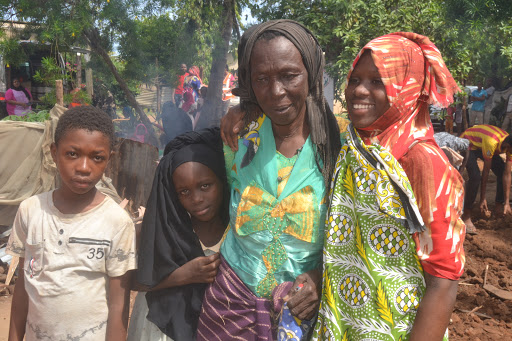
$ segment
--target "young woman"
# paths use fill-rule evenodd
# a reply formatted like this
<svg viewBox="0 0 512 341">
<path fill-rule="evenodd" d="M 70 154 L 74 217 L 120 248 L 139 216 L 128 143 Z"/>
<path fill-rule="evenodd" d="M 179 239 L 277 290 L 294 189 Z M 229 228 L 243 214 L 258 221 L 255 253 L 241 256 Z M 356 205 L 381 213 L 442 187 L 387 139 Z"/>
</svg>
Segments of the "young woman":
<svg viewBox="0 0 512 341">
<path fill-rule="evenodd" d="M 434 140 L 428 109 L 428 103 L 446 107 L 458 89 L 437 48 L 425 37 L 417 34 L 399 32 L 376 38 L 367 44 L 354 61 L 345 92 L 350 120 L 346 143 L 341 149 L 333 179 L 325 230 L 323 296 L 314 339 L 331 340 L 443 340 L 456 298 L 457 281 L 462 274 L 465 260 L 463 246 L 465 227 L 461 219 L 463 196 L 462 178 L 456 169 L 451 166 Z"/>
<path fill-rule="evenodd" d="M 137 275 L 137 282 L 147 288 L 148 292 L 137 296 L 130 325 L 128 340 L 141 341 L 170 340 L 181 341 L 194 340 L 202 301 L 206 284 L 212 282 L 216 275 L 220 261 L 218 253 L 228 221 L 228 207 L 229 197 L 220 134 L 218 128 L 188 133 L 178 136 L 167 145 L 158 167 L 144 217 L 142 228 Z"/>
</svg>

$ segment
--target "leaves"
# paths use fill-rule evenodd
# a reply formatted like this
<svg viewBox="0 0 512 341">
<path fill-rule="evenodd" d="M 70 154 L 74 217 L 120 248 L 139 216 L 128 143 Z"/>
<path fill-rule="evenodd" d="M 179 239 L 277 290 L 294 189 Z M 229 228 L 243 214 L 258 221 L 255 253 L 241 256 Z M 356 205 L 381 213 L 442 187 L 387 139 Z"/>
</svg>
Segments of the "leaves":
<svg viewBox="0 0 512 341">
<path fill-rule="evenodd" d="M 365 260 L 368 266 L 368 270 L 369 269 L 371 268 L 368 260 L 364 246 L 362 242 L 362 238 L 361 231 L 358 220 L 356 223 L 356 229 L 355 233 L 356 237 L 356 246 L 358 254 Z"/>
<path fill-rule="evenodd" d="M 341 95 L 343 82 L 357 53 L 370 40 L 381 35 L 398 31 L 412 31 L 428 36 L 440 49 L 447 65 L 455 79 L 461 83 L 465 79 L 472 82 L 477 78 L 484 76 L 512 77 L 512 7 L 509 0 L 436 0 L 426 1 L 404 0 L 323 0 L 317 1 L 285 0 L 278 1 L 262 0 L 259 6 L 251 7 L 253 14 L 262 20 L 285 18 L 293 19 L 303 23 L 315 33 L 325 51 L 327 70 L 336 80 L 337 95 Z"/>
<path fill-rule="evenodd" d="M 381 318 L 387 322 L 392 326 L 394 325 L 393 316 L 387 296 L 382 284 L 382 279 L 378 284 L 377 288 L 376 307 L 376 308 L 379 313 Z"/>
<path fill-rule="evenodd" d="M 332 286 L 331 285 L 331 280 L 329 275 L 326 270 L 325 272 L 324 270 L 325 286 L 325 291 L 324 289 L 325 296 L 325 301 L 330 308 L 335 314 L 337 319 L 338 319 L 338 315 L 336 307 L 336 302 L 334 296 L 334 292 L 335 292 Z"/>
<path fill-rule="evenodd" d="M 347 167 L 345 175 L 343 178 L 343 186 L 347 192 L 348 196 L 352 198 L 354 198 L 354 180 L 353 171 L 351 167 Z"/>
</svg>

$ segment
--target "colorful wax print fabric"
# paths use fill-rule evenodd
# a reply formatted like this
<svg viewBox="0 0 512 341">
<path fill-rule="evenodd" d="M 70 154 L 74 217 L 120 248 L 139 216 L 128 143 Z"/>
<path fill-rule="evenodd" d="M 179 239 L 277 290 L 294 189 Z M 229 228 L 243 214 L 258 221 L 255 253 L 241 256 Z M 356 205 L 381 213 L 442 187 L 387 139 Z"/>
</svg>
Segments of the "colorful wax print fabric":
<svg viewBox="0 0 512 341">
<path fill-rule="evenodd" d="M 326 218 L 324 256 L 324 271 L 322 300 L 313 340 L 354 340 L 376 341 L 407 340 L 415 318 L 421 299 L 425 292 L 425 284 L 423 272 L 412 235 L 425 229 L 408 178 L 397 160 L 385 149 L 378 145 L 365 146 L 353 130 L 347 136 L 347 143 L 342 147 L 337 163 L 332 185 L 330 207 Z"/>
<path fill-rule="evenodd" d="M 235 273 L 256 296 L 270 299 L 274 288 L 285 281 L 293 282 L 298 275 L 320 267 L 323 242 L 323 225 L 326 207 L 324 199 L 326 191 L 322 175 L 316 163 L 315 150 L 310 138 L 308 138 L 299 153 L 289 159 L 277 152 L 270 121 L 265 115 L 261 115 L 258 120 L 251 123 L 247 132 L 239 141 L 239 151 L 233 156 L 226 155 L 228 178 L 231 188 L 230 224 L 231 228 L 221 249 L 221 253 Z"/>
</svg>

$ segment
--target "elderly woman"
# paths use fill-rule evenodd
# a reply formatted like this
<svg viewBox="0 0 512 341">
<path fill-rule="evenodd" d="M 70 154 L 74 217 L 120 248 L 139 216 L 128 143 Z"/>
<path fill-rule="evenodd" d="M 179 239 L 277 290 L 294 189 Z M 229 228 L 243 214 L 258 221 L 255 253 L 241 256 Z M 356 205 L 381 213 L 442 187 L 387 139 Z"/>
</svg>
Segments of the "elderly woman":
<svg viewBox="0 0 512 341">
<path fill-rule="evenodd" d="M 234 91 L 241 99 L 242 106 L 248 111 L 261 113 L 248 127 L 237 142 L 238 151 L 231 155 L 226 147 L 226 166 L 231 187 L 230 229 L 221 248 L 221 263 L 215 282 L 206 290 L 198 329 L 198 340 L 210 340 L 213 334 L 217 339 L 272 340 L 276 337 L 276 317 L 281 309 L 282 297 L 287 295 L 287 305 L 291 313 L 301 319 L 309 319 L 314 316 L 318 307 L 321 276 L 323 235 L 326 204 L 326 186 L 329 182 L 340 146 L 339 132 L 336 121 L 323 96 L 323 53 L 316 39 L 311 32 L 298 23 L 288 20 L 277 20 L 254 26 L 245 33 L 239 46 L 239 88 Z"/>
<path fill-rule="evenodd" d="M 374 39 L 365 46 L 354 61 L 345 92 L 351 124 L 347 136 L 347 143 L 342 147 L 336 166 L 327 218 L 324 254 L 324 276 L 322 301 L 314 338 L 327 340 L 443 340 L 456 297 L 457 281 L 462 273 L 465 260 L 463 246 L 465 227 L 461 219 L 463 188 L 461 176 L 448 162 L 444 154 L 435 143 L 428 111 L 428 103 L 446 107 L 458 88 L 445 65 L 438 49 L 426 37 L 412 33 L 394 33 Z"/>
</svg>

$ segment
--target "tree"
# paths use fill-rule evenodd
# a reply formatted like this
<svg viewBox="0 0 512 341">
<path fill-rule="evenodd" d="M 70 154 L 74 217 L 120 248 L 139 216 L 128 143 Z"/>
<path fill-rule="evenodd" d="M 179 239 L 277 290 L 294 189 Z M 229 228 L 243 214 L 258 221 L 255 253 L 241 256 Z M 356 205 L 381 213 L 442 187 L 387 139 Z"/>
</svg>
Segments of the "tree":
<svg viewBox="0 0 512 341">
<path fill-rule="evenodd" d="M 250 6 L 253 14 L 261 20 L 288 18 L 302 22 L 315 33 L 324 49 L 329 72 L 338 78 L 337 88 L 341 89 L 341 82 L 345 77 L 355 56 L 367 41 L 381 35 L 397 31 L 411 31 L 428 36 L 440 49 L 451 72 L 458 81 L 476 77 L 480 70 L 485 70 L 485 62 L 501 60 L 495 63 L 495 73 L 499 74 L 510 68 L 512 52 L 510 37 L 511 29 L 511 7 L 508 0 L 434 0 L 426 1 L 404 0 L 311 0 L 307 1 L 291 0 L 272 1 L 264 0 Z"/>
<path fill-rule="evenodd" d="M 49 42 L 57 53 L 61 46 L 90 46 L 93 52 L 102 58 L 123 91 L 129 103 L 136 111 L 140 119 L 146 126 L 150 135 L 150 142 L 156 144 L 156 136 L 149 120 L 136 101 L 125 80 L 121 77 L 109 55 L 113 42 L 113 33 L 121 31 L 130 31 L 133 24 L 132 16 L 138 12 L 138 0 L 116 0 L 100 1 L 94 0 L 88 1 L 84 0 L 72 1 L 48 0 L 21 0 L 13 3 L 3 0 L 0 3 L 0 10 L 3 10 L 4 16 L 16 17 L 20 20 L 33 24 L 31 28 L 39 34 L 40 43 Z"/>
</svg>

